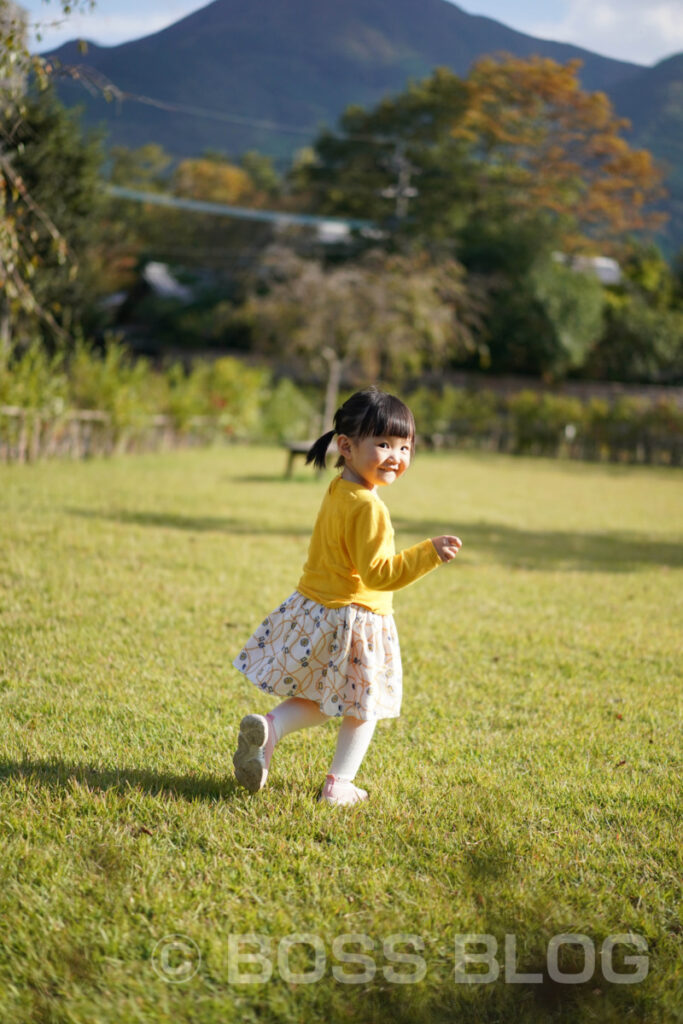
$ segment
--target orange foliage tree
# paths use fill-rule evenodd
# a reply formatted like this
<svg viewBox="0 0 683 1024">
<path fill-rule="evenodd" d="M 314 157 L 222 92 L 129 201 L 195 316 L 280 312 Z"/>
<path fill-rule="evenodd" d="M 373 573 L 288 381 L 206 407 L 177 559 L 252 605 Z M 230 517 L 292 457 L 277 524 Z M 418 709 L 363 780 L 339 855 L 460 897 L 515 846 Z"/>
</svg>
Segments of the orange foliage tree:
<svg viewBox="0 0 683 1024">
<path fill-rule="evenodd" d="M 180 162 L 174 174 L 173 187 L 176 194 L 189 198 L 206 201 L 233 204 L 244 201 L 252 195 L 254 188 L 251 179 L 246 171 L 230 162 L 207 157 L 193 159 L 187 159 Z"/>
<path fill-rule="evenodd" d="M 575 59 L 563 65 L 541 56 L 528 59 L 484 57 L 474 65 L 467 79 L 468 99 L 464 110 L 452 124 L 452 136 L 470 144 L 479 164 L 479 197 L 486 206 L 500 202 L 513 211 L 543 213 L 553 220 L 560 244 L 567 253 L 610 249 L 611 243 L 631 232 L 658 229 L 665 217 L 651 208 L 664 194 L 661 172 L 648 151 L 632 149 L 622 134 L 630 122 L 616 116 L 606 94 L 583 92 L 577 77 L 581 62 Z"/>
</svg>

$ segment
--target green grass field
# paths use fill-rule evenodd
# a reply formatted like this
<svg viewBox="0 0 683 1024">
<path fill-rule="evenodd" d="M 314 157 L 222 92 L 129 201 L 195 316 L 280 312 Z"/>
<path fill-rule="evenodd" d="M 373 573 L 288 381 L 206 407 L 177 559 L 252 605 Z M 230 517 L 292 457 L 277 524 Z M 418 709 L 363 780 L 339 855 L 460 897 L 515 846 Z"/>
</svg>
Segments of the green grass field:
<svg viewBox="0 0 683 1024">
<path fill-rule="evenodd" d="M 403 716 L 380 724 L 358 779 L 371 801 L 350 811 L 318 805 L 315 799 L 334 749 L 336 724 L 287 737 L 278 747 L 267 789 L 253 797 L 234 787 L 231 760 L 239 718 L 272 704 L 230 666 L 244 639 L 297 582 L 324 483 L 303 470 L 285 483 L 283 451 L 237 447 L 83 463 L 0 467 L 0 838 L 0 1021 L 4 1024 L 69 1024 L 279 1022 L 601 1022 L 681 1020 L 680 675 L 682 478 L 679 471 L 464 454 L 419 455 L 408 476 L 386 492 L 400 547 L 438 533 L 457 531 L 465 544 L 459 557 L 394 598 L 404 665 Z M 456 971 L 458 935 L 490 935 L 488 968 L 467 961 L 468 983 Z M 342 960 L 343 935 L 364 935 L 365 967 Z M 239 960 L 247 933 L 263 935 L 260 965 Z M 646 951 L 618 943 L 612 957 L 606 938 L 639 935 Z M 645 979 L 622 985 L 632 955 Z M 515 961 L 505 968 L 505 935 L 515 936 Z M 584 949 L 553 937 L 584 934 Z M 512 968 L 539 978 L 513 983 Z M 394 963 L 401 949 L 422 961 Z M 401 947 L 392 935 L 417 937 Z"/>
</svg>

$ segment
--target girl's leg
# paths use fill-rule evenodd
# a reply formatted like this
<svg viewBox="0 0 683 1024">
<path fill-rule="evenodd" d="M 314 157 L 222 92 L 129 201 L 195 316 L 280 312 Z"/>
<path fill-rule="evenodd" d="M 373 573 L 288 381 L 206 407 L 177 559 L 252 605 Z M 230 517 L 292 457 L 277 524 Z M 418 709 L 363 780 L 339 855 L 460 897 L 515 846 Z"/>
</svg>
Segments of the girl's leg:
<svg viewBox="0 0 683 1024">
<path fill-rule="evenodd" d="M 339 730 L 337 745 L 333 761 L 320 798 L 325 802 L 337 805 L 348 805 L 357 803 L 367 799 L 367 792 L 353 785 L 353 781 L 368 748 L 375 729 L 376 721 L 363 721 L 347 716 L 343 720 Z"/>
<path fill-rule="evenodd" d="M 265 785 L 275 744 L 286 735 L 293 731 L 314 726 L 329 721 L 329 717 L 320 712 L 318 705 L 312 701 L 301 698 L 289 698 L 264 717 L 256 714 L 247 715 L 241 720 L 237 751 L 233 757 L 237 781 L 251 792 L 257 792 Z"/>
<path fill-rule="evenodd" d="M 293 697 L 286 700 L 274 708 L 266 717 L 271 722 L 274 734 L 274 742 L 278 742 L 286 735 L 297 730 L 323 724 L 329 720 L 329 716 L 324 715 L 315 702 L 302 698 Z"/>
</svg>

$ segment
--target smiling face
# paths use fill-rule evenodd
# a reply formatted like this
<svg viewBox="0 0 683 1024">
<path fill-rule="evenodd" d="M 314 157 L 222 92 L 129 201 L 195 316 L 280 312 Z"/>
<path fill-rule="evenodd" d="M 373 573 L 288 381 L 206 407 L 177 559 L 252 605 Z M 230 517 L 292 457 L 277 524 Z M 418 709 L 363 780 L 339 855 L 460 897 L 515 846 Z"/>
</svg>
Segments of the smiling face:
<svg viewBox="0 0 683 1024">
<path fill-rule="evenodd" d="M 383 435 L 355 440 L 345 435 L 339 435 L 337 443 L 345 463 L 341 478 L 354 482 L 360 483 L 372 491 L 378 486 L 389 485 L 403 475 L 410 463 L 412 446 L 410 438 Z"/>
</svg>

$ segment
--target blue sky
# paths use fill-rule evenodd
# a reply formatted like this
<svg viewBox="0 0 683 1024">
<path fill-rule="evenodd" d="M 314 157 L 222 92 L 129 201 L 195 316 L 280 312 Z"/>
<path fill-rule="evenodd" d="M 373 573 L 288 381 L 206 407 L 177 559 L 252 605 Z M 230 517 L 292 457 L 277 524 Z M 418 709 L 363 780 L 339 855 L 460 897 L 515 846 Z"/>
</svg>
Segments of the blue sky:
<svg viewBox="0 0 683 1024">
<path fill-rule="evenodd" d="M 533 36 L 570 42 L 607 56 L 651 65 L 664 57 L 683 51 L 683 0 L 463 0 L 458 5 L 470 13 L 485 15 Z M 47 49 L 78 35 L 103 45 L 111 45 L 155 32 L 206 5 L 206 0 L 97 0 L 94 11 L 80 16 L 72 16 L 61 26 L 51 25 L 59 16 L 59 0 L 18 0 L 28 12 L 32 23 L 42 22 L 42 40 L 38 44 L 32 36 L 33 49 Z M 88 0 L 80 0 L 85 7 Z"/>
</svg>

